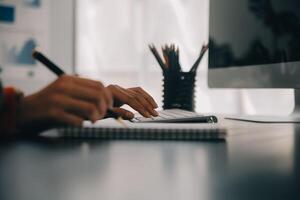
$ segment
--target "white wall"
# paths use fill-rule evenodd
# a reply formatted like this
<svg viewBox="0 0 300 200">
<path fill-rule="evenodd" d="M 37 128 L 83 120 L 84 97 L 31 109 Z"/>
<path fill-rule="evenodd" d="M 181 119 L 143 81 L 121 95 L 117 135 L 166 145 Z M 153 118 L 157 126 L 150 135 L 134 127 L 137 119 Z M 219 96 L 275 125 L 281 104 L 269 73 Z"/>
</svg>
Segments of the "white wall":
<svg viewBox="0 0 300 200">
<path fill-rule="evenodd" d="M 159 104 L 162 105 L 162 74 L 156 62 L 147 47 L 148 43 L 155 43 L 158 47 L 166 43 L 174 42 L 180 46 L 182 66 L 187 70 L 192 64 L 196 58 L 203 43 L 208 41 L 208 12 L 209 0 L 153 0 L 149 1 L 137 0 L 104 0 L 100 1 L 88 0 L 78 0 L 77 14 L 78 18 L 77 25 L 77 31 L 78 35 L 77 42 L 78 46 L 76 59 L 78 72 L 82 75 L 100 80 L 108 84 L 113 83 L 128 87 L 135 86 L 142 86 L 153 95 Z M 208 88 L 206 75 L 207 71 L 207 55 L 201 64 L 197 78 L 196 101 L 196 108 L 198 112 L 237 113 L 264 114 L 280 114 L 290 112 L 293 107 L 293 99 L 291 90 L 219 90 Z"/>
<path fill-rule="evenodd" d="M 77 71 L 82 75 L 100 80 L 107 84 L 114 83 L 127 87 L 140 86 L 144 87 L 157 101 L 161 106 L 162 96 L 162 76 L 157 64 L 147 48 L 148 44 L 153 42 L 158 46 L 167 43 L 174 42 L 180 46 L 182 64 L 186 70 L 195 61 L 202 43 L 208 40 L 208 0 L 154 0 L 150 1 L 138 0 L 103 0 L 99 1 L 89 0 L 78 0 L 77 15 L 74 17 L 73 8 L 75 0 L 43 0 L 49 3 L 48 37 L 47 42 L 49 48 L 45 49 L 45 53 L 65 70 L 70 73 L 74 64 L 74 51 L 76 50 Z M 243 112 L 254 114 L 259 113 L 268 114 L 289 113 L 293 107 L 292 90 L 217 90 L 208 88 L 206 76 L 207 68 L 207 57 L 205 57 L 198 72 L 196 95 L 196 108 L 198 112 L 239 113 Z M 16 79 L 1 73 L 1 78 L 6 85 L 14 85 L 24 90 L 27 94 L 38 90 L 56 78 L 51 72 L 39 65 L 41 79 L 18 78 L 19 74 L 15 73 Z M 73 22 L 77 18 L 77 24 L 77 49 L 74 41 L 74 31 Z M 11 2 L 16 0 L 6 1 Z"/>
<path fill-rule="evenodd" d="M 34 32 L 29 27 L 32 27 L 38 31 L 44 31 L 43 37 L 39 42 L 43 44 L 41 50 L 64 69 L 68 72 L 71 72 L 74 65 L 73 59 L 74 47 L 74 14 L 73 10 L 74 0 L 42 0 L 42 4 L 47 9 L 42 9 L 42 13 L 35 13 L 36 11 L 24 8 L 24 12 L 18 12 L 17 23 L 25 26 L 25 31 L 30 32 Z M 1 75 L 1 79 L 4 83 L 4 85 L 12 85 L 21 89 L 27 94 L 34 92 L 42 88 L 57 77 L 51 72 L 40 64 L 33 67 L 15 66 L 6 66 L 3 73 Z M 0 35 L 1 39 L 14 41 L 13 40 L 18 39 L 5 34 L 5 30 L 14 30 L 18 26 L 7 24 L 1 24 L 0 29 Z M 9 1 L 5 0 L 6 5 L 19 5 L 18 10 L 22 9 L 22 4 L 17 4 L 20 0 L 15 0 Z M 34 14 L 40 14 L 34 20 L 30 20 Z M 35 76 L 28 76 L 28 72 L 33 72 Z M 33 26 L 30 21 L 35 21 Z M 40 30 L 39 27 L 44 27 Z M 26 27 L 28 23 L 28 28 Z"/>
<path fill-rule="evenodd" d="M 71 73 L 73 72 L 74 64 L 74 51 L 75 46 L 74 39 L 75 34 L 74 33 L 75 28 L 74 25 L 76 17 L 74 12 L 74 8 L 75 0 L 51 0 L 50 13 L 50 49 L 49 53 L 57 63 L 59 63 L 66 72 Z"/>
</svg>

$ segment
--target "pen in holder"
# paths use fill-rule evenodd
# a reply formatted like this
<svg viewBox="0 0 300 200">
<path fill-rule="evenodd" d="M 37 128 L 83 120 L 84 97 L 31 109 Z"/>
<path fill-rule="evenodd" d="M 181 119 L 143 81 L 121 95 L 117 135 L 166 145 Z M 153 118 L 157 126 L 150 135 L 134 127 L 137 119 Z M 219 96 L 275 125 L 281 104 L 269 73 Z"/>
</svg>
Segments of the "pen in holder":
<svg viewBox="0 0 300 200">
<path fill-rule="evenodd" d="M 164 59 L 162 59 L 154 45 L 148 45 L 151 51 L 155 57 L 161 68 L 163 72 L 163 109 L 171 109 L 176 108 L 191 111 L 195 111 L 195 82 L 196 72 L 199 65 L 204 55 L 208 48 L 208 45 L 203 45 L 199 56 L 195 63 L 191 68 L 189 72 L 183 72 L 179 60 L 179 49 L 174 46 L 176 45 L 165 45 L 162 49 Z"/>
</svg>

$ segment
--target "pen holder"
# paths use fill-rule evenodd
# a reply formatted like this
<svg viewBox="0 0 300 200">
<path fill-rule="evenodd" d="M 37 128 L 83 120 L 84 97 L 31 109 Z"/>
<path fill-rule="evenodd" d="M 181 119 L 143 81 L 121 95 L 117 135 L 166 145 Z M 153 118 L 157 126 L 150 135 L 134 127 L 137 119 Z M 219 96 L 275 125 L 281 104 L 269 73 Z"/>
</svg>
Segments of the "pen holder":
<svg viewBox="0 0 300 200">
<path fill-rule="evenodd" d="M 163 109 L 169 109 L 176 108 L 190 111 L 194 111 L 195 109 L 195 79 L 196 73 L 194 72 L 178 72 L 176 73 L 163 73 Z"/>
</svg>

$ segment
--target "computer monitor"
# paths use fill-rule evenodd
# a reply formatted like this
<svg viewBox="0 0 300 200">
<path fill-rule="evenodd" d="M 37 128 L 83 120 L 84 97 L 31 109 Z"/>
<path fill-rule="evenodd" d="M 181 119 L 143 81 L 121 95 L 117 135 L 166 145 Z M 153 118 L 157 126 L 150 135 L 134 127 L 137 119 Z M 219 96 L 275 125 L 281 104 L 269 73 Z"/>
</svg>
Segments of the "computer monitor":
<svg viewBox="0 0 300 200">
<path fill-rule="evenodd" d="M 213 88 L 300 88 L 300 0 L 210 0 L 209 37 L 209 60 L 208 85 Z M 300 118 L 294 116 L 293 118 L 290 117 L 281 119 L 277 118 L 272 118 L 264 121 L 299 122 Z M 296 103 L 300 102 L 296 91 Z"/>
</svg>

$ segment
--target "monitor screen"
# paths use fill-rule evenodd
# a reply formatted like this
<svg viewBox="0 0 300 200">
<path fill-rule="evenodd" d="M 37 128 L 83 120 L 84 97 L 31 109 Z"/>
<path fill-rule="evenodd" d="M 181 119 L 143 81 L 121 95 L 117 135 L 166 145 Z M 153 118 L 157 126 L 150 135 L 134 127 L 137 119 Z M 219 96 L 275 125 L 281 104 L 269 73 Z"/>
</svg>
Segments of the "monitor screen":
<svg viewBox="0 0 300 200">
<path fill-rule="evenodd" d="M 262 80 L 256 83 L 240 84 L 244 86 L 265 87 L 290 87 L 295 88 L 300 86 L 300 82 L 286 76 L 289 75 L 294 76 L 295 68 L 300 68 L 299 62 L 300 62 L 300 0 L 210 0 L 209 65 L 209 69 L 232 69 L 231 73 L 238 73 L 235 75 L 242 75 L 253 76 L 251 80 L 255 80 L 254 75 L 263 75 Z M 212 84 L 216 82 L 221 86 L 225 80 L 221 76 L 227 75 L 220 71 L 214 78 L 222 78 L 216 81 L 209 80 Z M 235 80 L 235 88 L 240 86 L 236 84 L 242 83 Z M 270 75 L 276 71 L 276 79 Z M 284 78 L 285 83 L 281 83 L 280 78 Z M 261 71 L 252 71 L 258 69 L 259 66 Z M 279 81 L 274 83 L 275 79 Z M 296 77 L 300 77 L 299 73 Z M 269 80 L 269 84 L 264 84 L 268 82 Z"/>
</svg>

